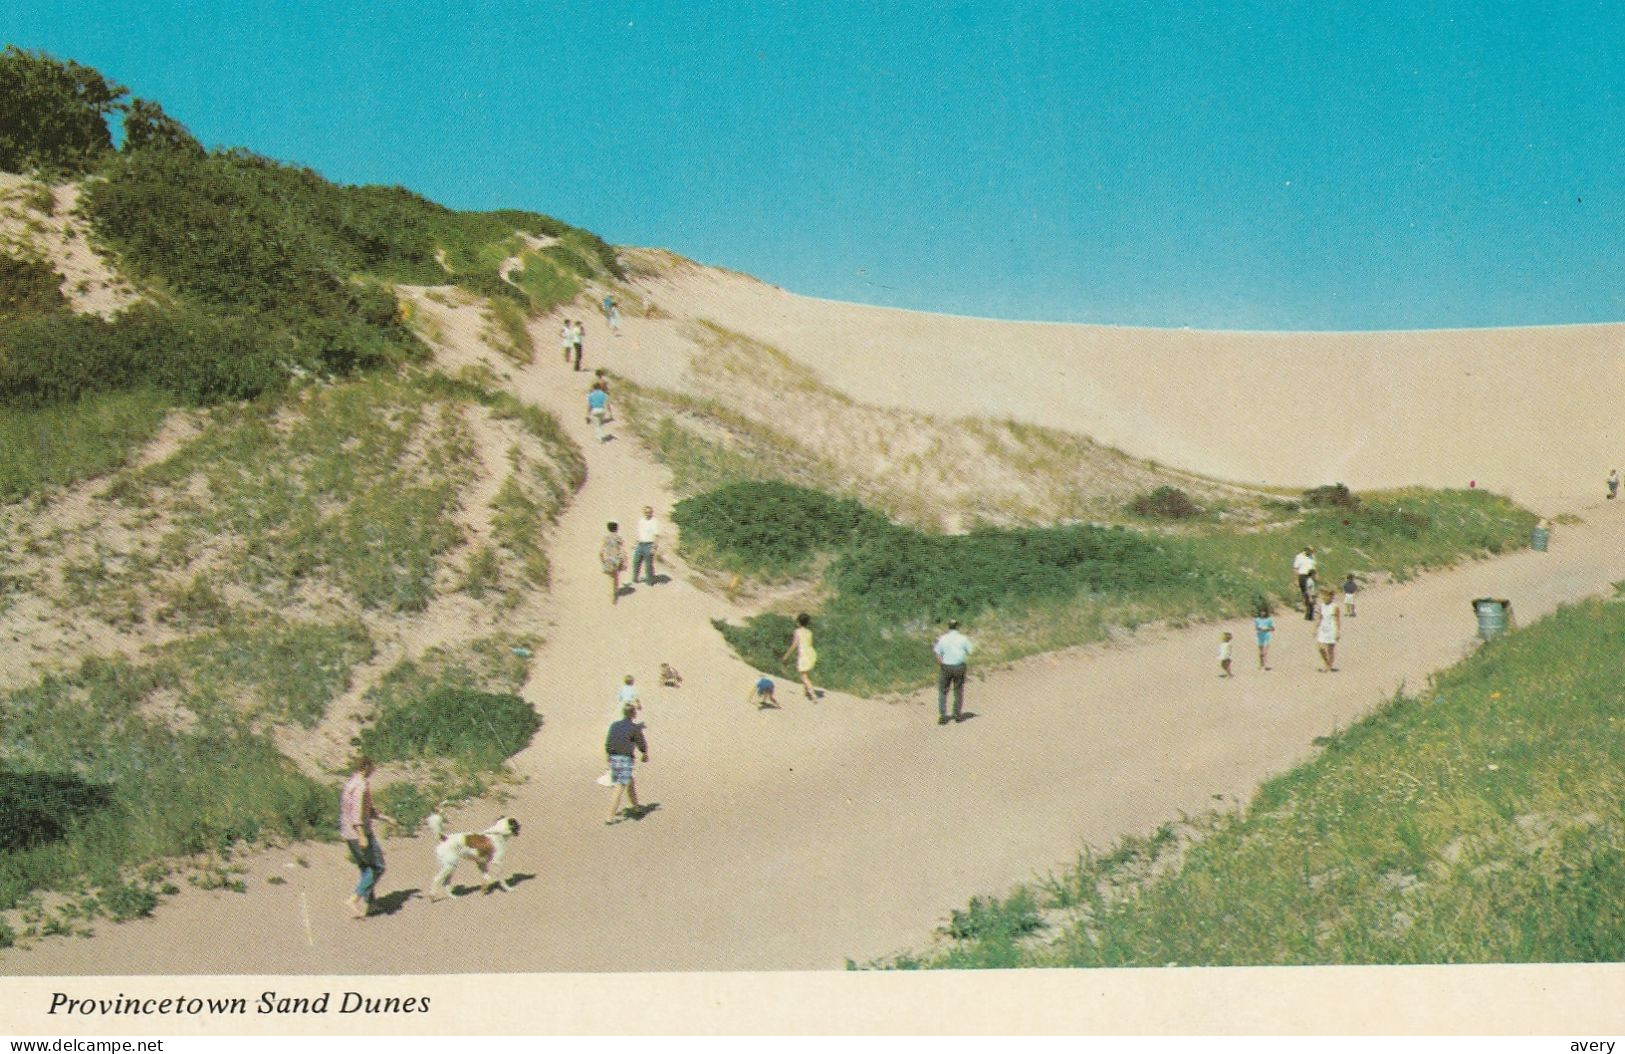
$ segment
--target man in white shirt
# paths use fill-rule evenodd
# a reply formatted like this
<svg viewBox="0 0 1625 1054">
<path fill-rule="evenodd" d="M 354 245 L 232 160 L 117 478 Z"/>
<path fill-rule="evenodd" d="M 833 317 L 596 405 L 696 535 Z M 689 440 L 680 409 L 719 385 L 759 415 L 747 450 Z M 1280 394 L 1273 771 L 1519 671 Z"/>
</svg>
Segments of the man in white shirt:
<svg viewBox="0 0 1625 1054">
<path fill-rule="evenodd" d="M 938 692 L 939 714 L 938 726 L 947 724 L 950 720 L 946 704 L 948 690 L 951 684 L 954 690 L 954 706 L 952 718 L 956 723 L 962 721 L 963 699 L 966 674 L 966 661 L 974 646 L 970 639 L 959 631 L 959 621 L 949 619 L 948 630 L 937 639 L 933 649 L 939 665 Z"/>
<path fill-rule="evenodd" d="M 655 581 L 655 551 L 660 528 L 659 522 L 655 519 L 653 507 L 644 507 L 643 516 L 638 524 L 631 570 L 631 581 L 635 584 L 638 580 L 640 565 L 647 563 L 647 583 L 652 586 Z"/>
<path fill-rule="evenodd" d="M 1306 620 L 1312 620 L 1314 616 L 1313 580 L 1317 565 L 1314 555 L 1314 548 L 1306 546 L 1294 559 L 1293 568 L 1297 576 L 1298 586 L 1305 603 Z"/>
</svg>

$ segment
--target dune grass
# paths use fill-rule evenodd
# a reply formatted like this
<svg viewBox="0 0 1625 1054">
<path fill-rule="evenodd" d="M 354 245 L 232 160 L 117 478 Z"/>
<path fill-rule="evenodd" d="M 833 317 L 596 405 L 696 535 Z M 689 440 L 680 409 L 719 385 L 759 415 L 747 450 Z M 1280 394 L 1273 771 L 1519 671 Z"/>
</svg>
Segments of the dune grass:
<svg viewBox="0 0 1625 1054">
<path fill-rule="evenodd" d="M 165 680 L 160 668 L 117 660 L 91 659 L 67 676 L 45 678 L 36 686 L 0 695 L 5 770 L 17 786 L 40 788 L 44 774 L 97 790 L 93 806 L 71 810 L 64 829 L 0 856 L 0 908 L 12 908 L 33 889 L 71 889 L 122 884 L 125 869 L 148 860 L 224 850 L 240 842 L 271 836 L 308 837 L 330 826 L 331 796 L 329 789 L 303 775 L 262 735 L 204 713 L 191 728 L 178 728 L 147 709 Z"/>
<path fill-rule="evenodd" d="M 61 487 L 106 474 L 128 462 L 136 450 L 152 438 L 164 420 L 170 400 L 148 388 L 133 391 L 88 395 L 74 402 L 43 407 L 0 409 L 0 501 L 12 501 L 39 492 L 48 487 Z"/>
<path fill-rule="evenodd" d="M 963 535 L 930 534 L 892 523 L 857 503 L 779 482 L 744 482 L 686 499 L 673 510 L 687 556 L 699 566 L 776 582 L 816 572 L 825 601 L 816 615 L 821 684 L 867 694 L 923 684 L 931 675 L 929 644 L 947 618 L 961 618 L 978 642 L 979 663 L 997 662 L 1103 638 L 1116 626 L 1131 629 L 1150 621 L 1181 622 L 1251 614 L 1260 604 L 1279 605 L 1296 595 L 1290 559 L 1303 544 L 1315 544 L 1327 585 L 1347 574 L 1403 576 L 1470 557 L 1525 546 L 1534 515 L 1483 491 L 1405 491 L 1368 495 L 1354 508 L 1312 508 L 1261 530 L 1210 523 L 1177 534 L 1080 524 L 1051 527 L 978 529 Z M 759 669 L 778 671 L 791 628 L 789 613 L 768 612 L 737 626 L 719 622 L 719 629 L 740 654 Z"/>
<path fill-rule="evenodd" d="M 1317 759 L 1264 785 L 1243 813 L 1208 816 L 1192 838 L 1131 839 L 1108 855 L 1086 854 L 1077 867 L 1017 892 L 1047 912 L 1044 935 L 970 934 L 926 955 L 899 957 L 892 966 L 1098 966 L 1619 961 L 1625 953 L 1625 758 L 1625 720 L 1618 705 L 1625 681 L 1617 643 L 1625 631 L 1625 604 L 1591 599 L 1491 642 L 1418 692 L 1398 694 L 1378 712 L 1330 739 Z"/>
</svg>

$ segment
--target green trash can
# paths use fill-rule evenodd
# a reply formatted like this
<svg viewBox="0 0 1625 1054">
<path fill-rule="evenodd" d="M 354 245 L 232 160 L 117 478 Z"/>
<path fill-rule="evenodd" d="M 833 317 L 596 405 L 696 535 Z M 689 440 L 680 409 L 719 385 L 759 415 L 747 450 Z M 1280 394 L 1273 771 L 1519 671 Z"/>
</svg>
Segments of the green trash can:
<svg viewBox="0 0 1625 1054">
<path fill-rule="evenodd" d="M 1471 602 L 1477 618 L 1478 636 L 1487 641 L 1506 631 L 1509 626 L 1508 613 L 1509 601 L 1495 598 L 1478 598 Z"/>
<path fill-rule="evenodd" d="M 1536 551 L 1547 552 L 1550 534 L 1549 528 L 1543 525 L 1537 525 L 1531 530 L 1531 547 Z"/>
</svg>

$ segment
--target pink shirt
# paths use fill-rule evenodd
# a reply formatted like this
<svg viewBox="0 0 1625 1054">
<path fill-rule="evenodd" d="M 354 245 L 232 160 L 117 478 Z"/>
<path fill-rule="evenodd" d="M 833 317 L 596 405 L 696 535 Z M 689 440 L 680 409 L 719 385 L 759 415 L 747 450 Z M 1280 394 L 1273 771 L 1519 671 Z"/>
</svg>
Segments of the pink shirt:
<svg viewBox="0 0 1625 1054">
<path fill-rule="evenodd" d="M 345 784 L 341 794 L 340 833 L 342 839 L 361 841 L 364 833 L 370 841 L 372 811 L 367 777 L 361 773 L 355 773 Z"/>
</svg>

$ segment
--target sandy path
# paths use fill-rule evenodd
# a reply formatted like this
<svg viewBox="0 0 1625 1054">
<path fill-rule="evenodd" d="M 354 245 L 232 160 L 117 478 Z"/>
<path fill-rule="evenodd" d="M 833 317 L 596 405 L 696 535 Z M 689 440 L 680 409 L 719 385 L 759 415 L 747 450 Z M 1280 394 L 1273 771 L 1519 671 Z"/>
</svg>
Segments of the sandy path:
<svg viewBox="0 0 1625 1054">
<path fill-rule="evenodd" d="M 727 651 L 708 619 L 732 614 L 725 601 L 688 586 L 682 568 L 662 567 L 672 580 L 611 603 L 594 555 L 607 518 L 631 528 L 642 505 L 670 508 L 666 474 L 631 440 L 596 444 L 582 418 L 585 381 L 545 354 L 524 370 L 497 363 L 519 395 L 556 410 L 586 448 L 590 478 L 553 536 L 555 612 L 526 692 L 547 722 L 517 766 L 530 778 L 505 808 L 526 825 L 508 860 L 523 880 L 510 892 L 432 905 L 412 896 L 394 914 L 358 924 L 341 910 L 355 873 L 336 845 L 306 845 L 256 856 L 248 895 L 183 893 L 147 922 L 100 926 L 97 938 L 0 953 L 3 973 L 389 973 L 487 971 L 827 968 L 919 945 L 953 906 L 1066 862 L 1071 852 L 1251 793 L 1260 781 L 1313 753 L 1312 740 L 1365 714 L 1402 681 L 1414 686 L 1471 648 L 1473 596 L 1509 595 L 1524 620 L 1625 577 L 1625 511 L 1594 507 L 1589 525 L 1558 529 L 1550 554 L 1525 553 L 1361 594 L 1361 615 L 1347 626 L 1340 674 L 1316 674 L 1309 624 L 1284 612 L 1271 673 L 1257 672 L 1242 624 L 1235 680 L 1216 678 L 1217 626 L 1138 637 L 1130 647 L 1094 647 L 1039 658 L 971 682 L 969 707 L 980 716 L 961 726 L 938 729 L 928 693 L 891 706 L 832 694 L 814 707 L 784 684 L 782 711 L 758 713 L 742 701 L 753 674 Z M 644 686 L 653 763 L 638 770 L 642 797 L 661 806 L 644 820 L 605 827 L 609 792 L 594 783 L 616 686 L 627 671 Z M 587 359 L 628 371 L 639 357 L 664 354 L 662 328 L 629 318 L 626 336 L 615 341 L 591 318 Z M 384 891 L 423 890 L 433 866 L 429 840 L 387 839 Z M 660 690 L 655 673 L 661 660 L 678 665 L 688 680 L 680 691 Z M 452 818 L 459 830 L 487 824 L 499 807 L 482 805 Z M 504 934 L 502 941 L 469 940 L 469 933 Z"/>
</svg>

